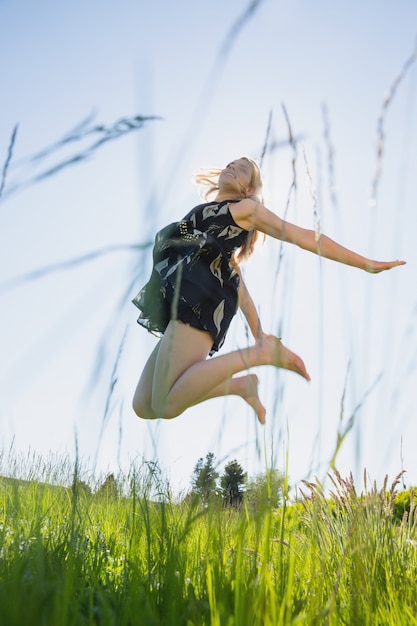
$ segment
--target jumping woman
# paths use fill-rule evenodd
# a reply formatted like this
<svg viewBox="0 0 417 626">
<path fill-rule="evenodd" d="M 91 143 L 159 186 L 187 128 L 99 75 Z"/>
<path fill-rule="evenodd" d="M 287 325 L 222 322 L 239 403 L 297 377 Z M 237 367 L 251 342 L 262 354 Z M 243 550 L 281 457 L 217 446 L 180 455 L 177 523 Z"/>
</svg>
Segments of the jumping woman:
<svg viewBox="0 0 417 626">
<path fill-rule="evenodd" d="M 266 411 L 258 396 L 258 379 L 253 373 L 235 377 L 237 373 L 262 365 L 272 365 L 295 372 L 308 381 L 310 377 L 301 358 L 284 346 L 278 337 L 264 333 L 253 301 L 242 278 L 238 263 L 250 256 L 259 232 L 330 259 L 374 274 L 404 264 L 404 261 L 381 262 L 368 259 L 340 245 L 324 235 L 320 235 L 319 246 L 314 231 L 302 228 L 281 219 L 263 205 L 261 199 L 262 184 L 259 166 L 249 158 L 243 157 L 230 163 L 226 168 L 199 174 L 196 181 L 209 187 L 206 196 L 214 195 L 213 201 L 196 206 L 181 221 L 170 224 L 157 233 L 153 253 L 153 267 L 150 279 L 132 302 L 140 309 L 138 323 L 161 337 L 145 366 L 133 397 L 133 407 L 136 414 L 145 419 L 176 417 L 192 406 L 209 399 L 226 395 L 240 395 L 254 410 L 260 422 L 264 424 Z M 221 348 L 230 324 L 239 306 L 245 316 L 254 339 L 252 346 L 208 359 Z"/>
</svg>

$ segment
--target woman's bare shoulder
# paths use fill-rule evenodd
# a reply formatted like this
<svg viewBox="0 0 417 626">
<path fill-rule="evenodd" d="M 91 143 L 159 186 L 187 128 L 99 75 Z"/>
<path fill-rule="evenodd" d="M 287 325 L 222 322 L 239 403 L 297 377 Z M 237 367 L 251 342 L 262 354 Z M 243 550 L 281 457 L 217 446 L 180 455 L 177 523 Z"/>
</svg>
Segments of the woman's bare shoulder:
<svg viewBox="0 0 417 626">
<path fill-rule="evenodd" d="M 256 208 L 259 204 L 254 200 L 250 198 L 245 198 L 237 202 L 230 203 L 229 209 L 232 216 L 235 222 L 244 229 L 248 230 L 252 227 L 253 219 L 253 215 Z"/>
</svg>

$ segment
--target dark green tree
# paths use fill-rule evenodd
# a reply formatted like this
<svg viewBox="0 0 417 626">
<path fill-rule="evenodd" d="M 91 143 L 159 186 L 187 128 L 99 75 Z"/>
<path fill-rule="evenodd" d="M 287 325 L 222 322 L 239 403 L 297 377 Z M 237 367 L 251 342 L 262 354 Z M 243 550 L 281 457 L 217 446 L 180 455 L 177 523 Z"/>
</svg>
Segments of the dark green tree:
<svg viewBox="0 0 417 626">
<path fill-rule="evenodd" d="M 192 493 L 198 497 L 202 504 L 207 504 L 213 497 L 217 495 L 217 480 L 219 475 L 215 467 L 215 455 L 210 451 L 203 460 L 203 458 L 198 459 L 193 471 L 192 480 Z"/>
<path fill-rule="evenodd" d="M 231 506 L 238 507 L 241 503 L 243 499 L 245 485 L 247 478 L 247 474 L 237 460 L 233 460 L 226 465 L 220 482 L 221 486 L 223 500 L 226 505 Z"/>
</svg>

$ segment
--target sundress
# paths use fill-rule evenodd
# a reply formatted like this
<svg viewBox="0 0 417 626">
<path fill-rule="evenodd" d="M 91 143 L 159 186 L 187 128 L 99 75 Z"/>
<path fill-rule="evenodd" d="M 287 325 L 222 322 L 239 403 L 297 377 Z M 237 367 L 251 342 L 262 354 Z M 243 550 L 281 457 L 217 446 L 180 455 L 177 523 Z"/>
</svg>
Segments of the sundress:
<svg viewBox="0 0 417 626">
<path fill-rule="evenodd" d="M 200 330 L 208 331 L 214 339 L 210 354 L 214 354 L 223 344 L 231 321 L 237 310 L 238 304 L 238 290 L 240 278 L 231 261 L 232 254 L 245 243 L 250 233 L 235 223 L 229 209 L 230 200 L 200 204 L 192 209 L 180 222 L 171 223 L 156 234 L 153 250 L 153 266 L 150 279 L 132 301 L 141 311 L 137 322 L 149 331 L 159 336 L 164 333 L 170 320 L 178 320 Z"/>
</svg>

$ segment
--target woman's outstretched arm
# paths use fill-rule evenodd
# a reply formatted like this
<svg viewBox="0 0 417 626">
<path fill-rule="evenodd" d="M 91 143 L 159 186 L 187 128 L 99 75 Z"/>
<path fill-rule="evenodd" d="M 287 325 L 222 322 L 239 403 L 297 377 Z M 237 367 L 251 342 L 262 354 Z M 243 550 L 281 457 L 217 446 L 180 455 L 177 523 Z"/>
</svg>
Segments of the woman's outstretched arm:
<svg viewBox="0 0 417 626">
<path fill-rule="evenodd" d="M 321 234 L 317 237 L 313 230 L 303 228 L 281 219 L 274 213 L 261 204 L 249 199 L 245 199 L 231 207 L 232 215 L 237 224 L 248 230 L 255 229 L 280 240 L 294 244 L 305 250 L 318 254 L 326 258 L 373 273 L 378 273 L 406 263 L 399 260 L 382 262 L 369 259 L 353 251 L 342 246 L 325 235 Z"/>
</svg>

